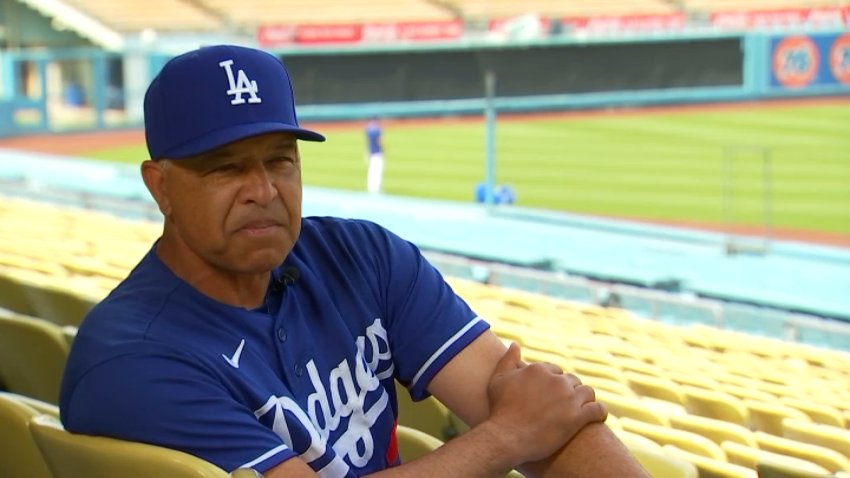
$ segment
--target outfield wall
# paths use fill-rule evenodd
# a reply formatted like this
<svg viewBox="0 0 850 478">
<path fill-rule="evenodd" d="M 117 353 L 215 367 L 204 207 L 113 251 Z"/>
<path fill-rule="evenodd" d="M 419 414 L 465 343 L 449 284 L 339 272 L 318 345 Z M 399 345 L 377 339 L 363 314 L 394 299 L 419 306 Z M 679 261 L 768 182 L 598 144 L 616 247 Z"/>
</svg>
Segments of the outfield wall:
<svg viewBox="0 0 850 478">
<path fill-rule="evenodd" d="M 302 120 L 358 119 L 374 115 L 395 117 L 480 114 L 484 107 L 484 75 L 490 71 L 496 76 L 495 104 L 498 111 L 535 111 L 763 99 L 767 98 L 850 94 L 850 33 L 837 31 L 806 34 L 774 33 L 722 34 L 713 33 L 588 40 L 560 38 L 509 44 L 483 41 L 445 44 L 344 48 L 319 47 L 274 50 L 291 68 Z M 147 83 L 175 52 L 132 51 L 121 54 L 89 49 L 51 49 L 0 52 L 0 136 L 52 131 L 136 127 L 142 123 L 140 107 Z"/>
</svg>

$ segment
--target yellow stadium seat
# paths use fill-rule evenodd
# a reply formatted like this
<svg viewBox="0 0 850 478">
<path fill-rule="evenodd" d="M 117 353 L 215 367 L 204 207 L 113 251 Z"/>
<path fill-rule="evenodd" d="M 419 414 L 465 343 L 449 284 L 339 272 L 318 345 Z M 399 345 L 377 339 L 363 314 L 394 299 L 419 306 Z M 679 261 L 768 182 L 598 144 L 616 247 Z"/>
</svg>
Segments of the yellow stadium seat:
<svg viewBox="0 0 850 478">
<path fill-rule="evenodd" d="M 60 413 L 57 405 L 34 398 L 23 395 L 7 392 L 0 391 L 0 396 L 14 400 L 35 410 L 40 414 L 52 416 L 58 418 Z"/>
<path fill-rule="evenodd" d="M 828 470 L 817 464 L 810 461 L 765 450 L 740 444 L 735 442 L 728 441 L 721 443 L 721 448 L 727 453 L 728 462 L 754 469 L 761 463 L 779 464 L 784 465 L 788 468 L 815 473 L 824 473 L 828 474 Z"/>
<path fill-rule="evenodd" d="M 26 290 L 29 286 L 26 282 L 16 277 L 14 270 L 4 268 L 0 268 L 0 307 L 10 310 L 23 315 L 34 316 L 36 311 L 27 294 Z"/>
<path fill-rule="evenodd" d="M 625 397 L 637 397 L 637 394 L 629 387 L 625 384 L 621 382 L 591 375 L 583 375 L 579 377 L 583 383 L 592 387 L 597 391 L 609 392 L 609 393 Z"/>
<path fill-rule="evenodd" d="M 54 284 L 45 284 L 41 287 L 31 287 L 27 289 L 31 301 L 34 305 L 37 316 L 55 323 L 61 326 L 67 325 L 78 326 L 97 301 L 96 299 L 58 286 Z"/>
<path fill-rule="evenodd" d="M 6 314 L 0 314 L 0 383 L 9 391 L 52 403 L 58 403 L 60 384 L 69 348 L 60 328 L 54 324 L 37 318 Z"/>
<path fill-rule="evenodd" d="M 746 399 L 751 399 L 770 402 L 777 399 L 776 396 L 768 392 L 758 389 L 758 385 L 754 380 L 753 382 L 746 385 L 735 384 L 720 382 L 717 388 L 717 390 L 733 396 L 741 400 Z"/>
<path fill-rule="evenodd" d="M 621 396 L 602 390 L 596 390 L 596 396 L 597 400 L 605 405 L 609 412 L 622 419 L 628 417 L 647 423 L 650 423 L 662 426 L 669 426 L 670 422 L 668 417 L 664 414 L 654 410 L 637 397 L 627 397 Z"/>
<path fill-rule="evenodd" d="M 761 431 L 757 431 L 753 434 L 759 444 L 759 448 L 781 454 L 795 457 L 815 463 L 825 468 L 833 473 L 839 471 L 850 472 L 850 460 L 842 454 L 834 450 L 824 447 L 801 442 L 787 438 L 776 436 Z"/>
<path fill-rule="evenodd" d="M 418 402 L 412 400 L 408 391 L 404 386 L 396 381 L 396 392 L 399 409 L 398 424 L 418 430 L 442 441 L 448 440 L 459 434 L 460 430 L 455 430 L 449 418 L 449 411 L 445 405 L 432 396 Z"/>
<path fill-rule="evenodd" d="M 806 414 L 794 408 L 775 402 L 765 402 L 749 399 L 745 399 L 743 402 L 749 412 L 750 418 L 750 422 L 749 427 L 753 430 L 761 431 L 778 436 L 783 436 L 783 420 L 791 418 L 809 422 L 812 421 Z"/>
<path fill-rule="evenodd" d="M 737 398 L 726 393 L 689 386 L 683 386 L 681 389 L 686 398 L 686 409 L 693 414 L 725 421 L 744 426 L 749 426 L 749 412 Z"/>
<path fill-rule="evenodd" d="M 687 451 L 673 445 L 665 445 L 663 448 L 665 453 L 669 456 L 683 459 L 695 465 L 698 469 L 700 478 L 758 478 L 757 474 L 754 470 L 720 460 L 705 457 L 705 456 Z"/>
<path fill-rule="evenodd" d="M 70 347 L 74 340 L 78 331 L 78 327 L 67 325 L 61 327 L 61 332 L 67 343 L 70 349 Z"/>
<path fill-rule="evenodd" d="M 806 400 L 793 397 L 781 397 L 781 403 L 787 406 L 794 408 L 803 412 L 814 422 L 820 424 L 843 428 L 846 426 L 846 422 L 839 409 L 835 407 L 815 402 L 811 400 Z"/>
<path fill-rule="evenodd" d="M 740 425 L 716 419 L 694 415 L 687 414 L 685 415 L 670 415 L 671 426 L 677 429 L 689 431 L 703 436 L 713 441 L 719 445 L 726 441 L 731 441 L 752 447 L 757 447 L 757 444 L 749 429 Z"/>
<path fill-rule="evenodd" d="M 573 357 L 568 362 L 570 370 L 580 377 L 588 375 L 604 378 L 620 382 L 626 385 L 626 381 L 621 371 L 616 367 L 599 363 L 585 361 L 581 359 L 577 359 Z"/>
<path fill-rule="evenodd" d="M 0 477 L 53 478 L 30 434 L 28 424 L 33 417 L 40 415 L 39 411 L 29 406 L 13 394 L 5 393 L 0 393 Z"/>
<path fill-rule="evenodd" d="M 695 433 L 682 430 L 674 429 L 664 426 L 642 422 L 628 417 L 622 417 L 620 420 L 624 431 L 635 433 L 648 438 L 662 445 L 673 445 L 693 453 L 715 460 L 726 462 L 726 457 L 725 452 L 721 449 L 719 445 L 704 437 Z"/>
<path fill-rule="evenodd" d="M 800 469 L 792 465 L 784 463 L 765 462 L 757 464 L 756 468 L 759 478 L 832 478 L 836 476 L 829 473 L 824 473 L 812 471 L 805 469 Z"/>
<path fill-rule="evenodd" d="M 673 370 L 667 369 L 666 377 L 683 386 L 687 386 L 699 388 L 707 390 L 715 390 L 719 388 L 719 385 L 717 381 L 710 377 L 699 373 L 695 373 L 696 368 L 693 363 L 687 366 L 691 369 L 689 371 Z"/>
<path fill-rule="evenodd" d="M 652 477 L 675 478 L 698 478 L 699 474 L 696 466 L 690 462 L 681 458 L 668 455 L 659 447 L 656 449 L 639 446 L 629 446 L 629 451 L 634 457 Z"/>
<path fill-rule="evenodd" d="M 72 434 L 66 431 L 56 419 L 45 415 L 33 417 L 29 425 L 31 433 L 54 478 L 112 478 L 116 477 L 129 478 L 149 478 L 153 476 L 167 476 L 171 478 L 228 478 L 229 474 L 214 465 L 199 458 L 179 451 L 141 443 L 125 441 L 112 438 Z"/>
<path fill-rule="evenodd" d="M 837 427 L 793 419 L 785 419 L 783 422 L 783 436 L 802 442 L 821 446 L 832 449 L 844 455 L 845 457 L 850 458 L 850 430 Z"/>
<path fill-rule="evenodd" d="M 671 380 L 665 378 L 629 371 L 624 371 L 623 375 L 631 389 L 641 396 L 651 397 L 682 405 L 686 404 L 686 397 L 681 393 L 679 385 Z"/>
<path fill-rule="evenodd" d="M 443 445 L 443 441 L 419 430 L 407 426 L 399 425 L 397 428 L 397 436 L 399 449 L 399 453 L 403 462 L 409 462 L 429 453 Z"/>
<path fill-rule="evenodd" d="M 626 431 L 621 428 L 614 431 L 615 435 L 620 439 L 627 448 L 631 449 L 635 447 L 639 447 L 661 453 L 662 449 L 661 445 L 660 445 L 651 439 L 636 433 Z"/>
</svg>

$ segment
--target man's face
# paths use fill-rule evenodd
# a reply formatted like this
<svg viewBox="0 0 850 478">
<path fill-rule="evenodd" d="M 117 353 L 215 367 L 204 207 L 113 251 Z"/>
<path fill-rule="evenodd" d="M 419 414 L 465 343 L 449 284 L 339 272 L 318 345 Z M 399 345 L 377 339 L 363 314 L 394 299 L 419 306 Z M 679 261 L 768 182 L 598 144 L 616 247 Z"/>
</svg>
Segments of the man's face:
<svg viewBox="0 0 850 478">
<path fill-rule="evenodd" d="M 291 250 L 300 233 L 302 191 L 300 161 L 296 140 L 292 134 L 272 133 L 237 141 L 196 157 L 159 162 L 162 189 L 157 200 L 167 222 L 162 241 L 179 252 L 178 257 L 181 266 L 195 272 L 250 274 L 267 272 L 279 265 Z"/>
</svg>

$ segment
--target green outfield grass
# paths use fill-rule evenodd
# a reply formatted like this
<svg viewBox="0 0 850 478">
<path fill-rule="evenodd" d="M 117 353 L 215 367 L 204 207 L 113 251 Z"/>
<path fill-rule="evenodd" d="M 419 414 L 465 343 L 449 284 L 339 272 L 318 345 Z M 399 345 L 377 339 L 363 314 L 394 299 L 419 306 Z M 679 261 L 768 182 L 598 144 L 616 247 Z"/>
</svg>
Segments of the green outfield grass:
<svg viewBox="0 0 850 478">
<path fill-rule="evenodd" d="M 642 114 L 609 114 L 578 117 L 501 119 L 497 127 L 497 182 L 511 184 L 517 192 L 518 205 L 611 216 L 677 221 L 721 223 L 730 218 L 737 224 L 762 224 L 764 212 L 762 156 L 746 148 L 768 148 L 771 159 L 772 214 L 775 227 L 850 233 L 850 104 L 838 101 L 834 106 L 793 105 L 762 107 L 734 106 L 727 108 Z M 485 123 L 469 119 L 385 124 L 386 167 L 385 190 L 390 194 L 472 201 L 475 185 L 485 177 Z M 302 143 L 304 184 L 364 191 L 366 170 L 363 135 L 359 124 L 348 127 L 336 125 L 325 130 L 329 141 L 320 144 Z M 91 151 L 89 156 L 112 160 L 137 162 L 147 157 L 143 145 L 139 147 Z M 732 175 L 724 175 L 724 154 L 730 146 L 737 148 Z M 724 177 L 731 178 L 732 208 L 724 212 Z"/>
</svg>

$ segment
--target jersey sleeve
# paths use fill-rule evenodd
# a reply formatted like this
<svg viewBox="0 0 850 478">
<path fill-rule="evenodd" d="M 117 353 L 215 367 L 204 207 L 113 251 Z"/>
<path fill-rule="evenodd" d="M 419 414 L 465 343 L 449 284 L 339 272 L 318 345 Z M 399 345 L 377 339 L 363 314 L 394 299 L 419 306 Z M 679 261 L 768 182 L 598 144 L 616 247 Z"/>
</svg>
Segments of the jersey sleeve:
<svg viewBox="0 0 850 478">
<path fill-rule="evenodd" d="M 63 404 L 62 419 L 64 425 L 70 432 L 107 436 L 181 450 L 210 462 L 229 472 L 245 465 L 263 472 L 294 456 L 294 452 L 270 429 L 261 424 L 250 409 L 238 403 L 204 366 L 175 351 L 163 350 L 151 353 L 149 344 L 145 353 L 134 353 L 130 350 L 95 366 L 79 377 Z"/>
<path fill-rule="evenodd" d="M 455 294 L 439 272 L 421 253 L 415 245 L 384 229 L 380 229 L 386 252 L 381 268 L 381 283 L 385 285 L 385 302 L 389 337 L 398 380 L 408 388 L 414 401 L 428 397 L 427 387 L 431 380 L 441 368 L 490 326 L 474 313 L 464 300 Z"/>
</svg>

